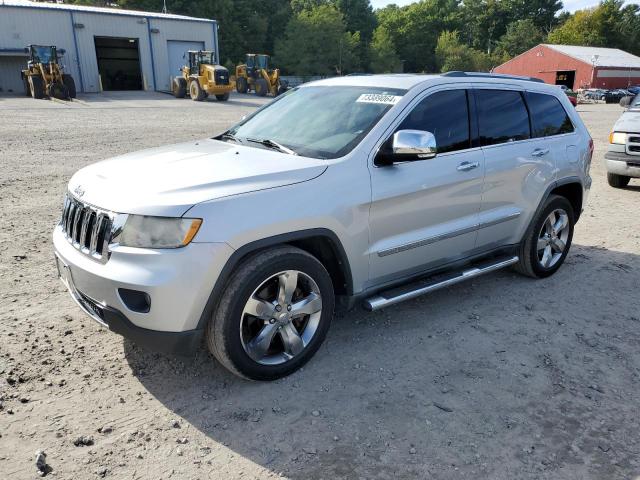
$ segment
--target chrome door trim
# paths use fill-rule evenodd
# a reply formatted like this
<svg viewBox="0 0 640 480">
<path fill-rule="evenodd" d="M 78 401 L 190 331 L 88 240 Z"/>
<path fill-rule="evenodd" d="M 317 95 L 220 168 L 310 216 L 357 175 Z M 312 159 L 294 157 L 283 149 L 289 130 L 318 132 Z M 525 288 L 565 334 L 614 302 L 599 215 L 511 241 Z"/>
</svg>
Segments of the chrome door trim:
<svg viewBox="0 0 640 480">
<path fill-rule="evenodd" d="M 448 232 L 423 239 L 387 249 L 378 251 L 377 254 L 379 257 L 383 257 L 428 245 L 444 240 L 485 228 L 489 227 L 508 221 L 512 220 L 520 216 L 522 212 L 513 212 L 507 216 L 459 229 Z"/>
</svg>

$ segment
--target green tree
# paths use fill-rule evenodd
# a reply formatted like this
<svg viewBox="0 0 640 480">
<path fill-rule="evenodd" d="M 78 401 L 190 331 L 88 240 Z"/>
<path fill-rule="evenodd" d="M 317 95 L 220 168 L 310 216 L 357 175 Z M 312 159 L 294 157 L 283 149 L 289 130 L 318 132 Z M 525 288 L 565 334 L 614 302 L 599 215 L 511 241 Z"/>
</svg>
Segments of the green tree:
<svg viewBox="0 0 640 480">
<path fill-rule="evenodd" d="M 562 10 L 563 5 L 561 0 L 508 0 L 510 15 L 514 21 L 523 20 L 530 20 L 540 31 L 548 33 L 554 27 L 558 24 L 558 13 Z"/>
<path fill-rule="evenodd" d="M 286 71 L 300 75 L 329 75 L 342 74 L 354 71 L 360 67 L 355 51 L 360 40 L 359 32 L 351 33 L 347 31 L 342 13 L 332 5 L 324 4 L 308 10 L 303 10 L 289 21 L 282 38 L 276 41 L 275 54 L 277 63 L 283 67 Z"/>
<path fill-rule="evenodd" d="M 543 34 L 531 19 L 525 19 L 516 21 L 508 25 L 506 32 L 499 40 L 496 50 L 501 54 L 511 57 L 518 55 L 526 51 L 543 42 L 544 38 Z"/>
<path fill-rule="evenodd" d="M 590 46 L 603 46 L 606 42 L 606 38 L 601 29 L 600 21 L 596 12 L 596 8 L 577 11 L 562 25 L 551 31 L 548 37 L 548 42 L 555 44 L 577 45 Z"/>
<path fill-rule="evenodd" d="M 459 32 L 455 31 L 443 31 L 438 39 L 435 51 L 439 67 L 441 72 L 452 71 L 489 71 L 496 64 L 496 60 L 493 56 L 462 43 L 459 36 Z"/>
<path fill-rule="evenodd" d="M 370 68 L 375 73 L 392 73 L 401 71 L 402 67 L 402 63 L 399 58 L 393 41 L 390 34 L 384 26 L 380 26 L 375 29 L 370 47 L 371 51 L 369 56 L 371 61 Z"/>
<path fill-rule="evenodd" d="M 404 61 L 405 71 L 421 72 L 422 71 L 433 72 L 437 70 L 437 64 L 435 52 L 438 37 L 443 30 L 456 30 L 460 24 L 460 18 L 458 0 L 422 0 L 404 7 L 392 5 L 377 11 L 378 24 L 386 29 L 396 49 L 399 58 Z"/>
</svg>

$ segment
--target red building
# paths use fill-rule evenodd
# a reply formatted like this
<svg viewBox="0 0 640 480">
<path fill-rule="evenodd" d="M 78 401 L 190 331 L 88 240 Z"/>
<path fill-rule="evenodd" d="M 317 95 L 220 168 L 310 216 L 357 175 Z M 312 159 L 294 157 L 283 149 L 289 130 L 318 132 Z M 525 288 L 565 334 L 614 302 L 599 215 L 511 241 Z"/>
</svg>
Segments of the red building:
<svg viewBox="0 0 640 480">
<path fill-rule="evenodd" d="M 572 89 L 589 88 L 602 88 L 606 89 L 623 88 L 640 84 L 640 58 L 624 51 L 618 49 L 560 45 L 541 44 L 495 68 L 493 72 L 498 73 L 529 76 L 539 78 L 550 84 L 565 85 Z"/>
</svg>

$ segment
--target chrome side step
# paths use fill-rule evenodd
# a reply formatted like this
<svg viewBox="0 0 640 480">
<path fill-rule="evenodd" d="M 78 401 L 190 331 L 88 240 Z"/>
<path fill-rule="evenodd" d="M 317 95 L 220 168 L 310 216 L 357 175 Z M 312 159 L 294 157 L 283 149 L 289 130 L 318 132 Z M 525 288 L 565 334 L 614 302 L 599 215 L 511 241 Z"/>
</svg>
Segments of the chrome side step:
<svg viewBox="0 0 640 480">
<path fill-rule="evenodd" d="M 494 259 L 477 264 L 465 270 L 436 276 L 421 280 L 399 287 L 380 292 L 364 301 L 364 308 L 370 311 L 375 311 L 391 305 L 415 298 L 424 294 L 494 271 L 501 269 L 516 263 L 519 259 L 517 256 Z"/>
</svg>

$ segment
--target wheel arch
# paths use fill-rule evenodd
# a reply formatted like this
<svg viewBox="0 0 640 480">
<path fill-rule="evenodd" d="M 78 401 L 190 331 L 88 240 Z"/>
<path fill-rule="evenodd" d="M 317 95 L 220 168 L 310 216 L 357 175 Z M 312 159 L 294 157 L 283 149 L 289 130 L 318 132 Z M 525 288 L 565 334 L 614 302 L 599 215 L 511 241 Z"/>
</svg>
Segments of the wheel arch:
<svg viewBox="0 0 640 480">
<path fill-rule="evenodd" d="M 545 197 L 544 201 L 551 195 L 558 195 L 566 198 L 571 204 L 573 208 L 576 223 L 582 213 L 583 201 L 583 197 L 584 193 L 582 184 L 578 178 L 571 177 L 557 182 Z"/>
<path fill-rule="evenodd" d="M 280 245 L 288 245 L 296 247 L 309 253 L 318 259 L 328 271 L 334 285 L 334 290 L 337 296 L 353 296 L 353 283 L 351 269 L 347 255 L 337 235 L 331 230 L 324 228 L 316 228 L 282 234 L 257 240 L 242 246 L 233 253 L 223 268 L 212 290 L 199 320 L 197 328 L 204 329 L 211 316 L 224 289 L 231 275 L 238 265 L 250 255 Z"/>
</svg>

